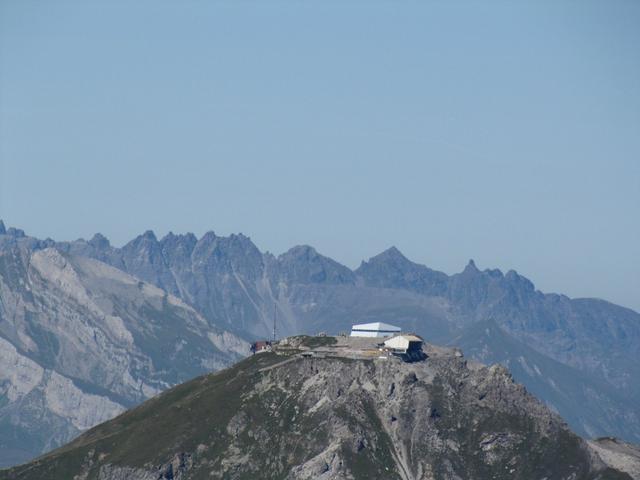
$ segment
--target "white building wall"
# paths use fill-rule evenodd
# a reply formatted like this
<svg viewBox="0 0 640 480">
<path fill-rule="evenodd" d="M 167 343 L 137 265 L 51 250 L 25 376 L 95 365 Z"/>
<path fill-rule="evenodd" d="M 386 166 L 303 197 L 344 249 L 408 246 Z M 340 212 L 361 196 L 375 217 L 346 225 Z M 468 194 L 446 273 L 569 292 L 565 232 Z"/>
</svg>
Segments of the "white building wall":
<svg viewBox="0 0 640 480">
<path fill-rule="evenodd" d="M 353 337 L 360 337 L 379 338 L 388 337 L 394 334 L 389 333 L 369 331 L 356 331 L 352 330 L 350 336 Z"/>
<path fill-rule="evenodd" d="M 408 349 L 409 345 L 409 340 L 401 336 L 397 336 L 384 342 L 386 347 L 399 350 L 404 350 Z"/>
</svg>

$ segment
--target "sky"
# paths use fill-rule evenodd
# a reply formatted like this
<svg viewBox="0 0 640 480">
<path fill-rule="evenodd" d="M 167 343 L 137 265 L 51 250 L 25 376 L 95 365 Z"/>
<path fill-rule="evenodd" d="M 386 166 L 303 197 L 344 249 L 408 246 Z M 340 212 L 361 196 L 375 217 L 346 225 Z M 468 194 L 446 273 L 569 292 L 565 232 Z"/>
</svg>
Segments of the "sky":
<svg viewBox="0 0 640 480">
<path fill-rule="evenodd" d="M 242 231 L 262 249 L 278 254 L 297 244 L 307 244 L 351 267 L 395 244 L 409 259 L 452 274 L 462 270 L 470 257 L 481 268 L 514 269 L 531 279 L 541 291 L 603 298 L 640 311 L 640 4 L 637 0 L 567 1 L 229 1 L 64 1 L 0 0 L 0 219 L 34 236 L 59 239 L 89 238 L 99 230 L 118 247 L 145 230 L 227 234 Z"/>
</svg>

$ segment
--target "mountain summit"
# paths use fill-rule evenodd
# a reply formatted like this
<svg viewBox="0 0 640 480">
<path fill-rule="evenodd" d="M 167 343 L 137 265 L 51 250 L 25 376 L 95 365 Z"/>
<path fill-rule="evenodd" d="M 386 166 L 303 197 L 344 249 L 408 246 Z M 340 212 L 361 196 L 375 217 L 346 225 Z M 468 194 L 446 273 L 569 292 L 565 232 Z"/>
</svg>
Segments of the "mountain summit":
<svg viewBox="0 0 640 480">
<path fill-rule="evenodd" d="M 201 377 L 173 389 L 86 433 L 70 444 L 35 461 L 0 474 L 0 480 L 63 479 L 137 480 L 166 479 L 242 479 L 247 478 L 304 480 L 373 479 L 403 480 L 481 478 L 530 480 L 534 478 L 587 480 L 632 479 L 628 474 L 610 467 L 603 458 L 616 455 L 607 444 L 598 444 L 599 452 L 568 429 L 561 419 L 514 382 L 504 367 L 488 366 L 466 361 L 457 350 L 426 345 L 426 360 L 406 364 L 397 357 L 366 357 L 368 352 L 377 352 L 376 339 L 340 337 L 294 337 L 280 342 L 272 352 L 258 354 L 222 372 Z"/>
</svg>

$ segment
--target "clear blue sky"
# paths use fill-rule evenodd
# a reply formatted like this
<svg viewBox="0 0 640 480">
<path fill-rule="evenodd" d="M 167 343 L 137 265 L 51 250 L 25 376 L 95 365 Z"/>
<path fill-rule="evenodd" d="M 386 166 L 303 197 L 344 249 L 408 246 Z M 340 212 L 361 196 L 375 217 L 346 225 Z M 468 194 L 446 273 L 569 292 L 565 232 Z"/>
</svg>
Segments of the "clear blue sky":
<svg viewBox="0 0 640 480">
<path fill-rule="evenodd" d="M 249 235 L 261 249 L 278 253 L 303 242 L 352 267 L 393 244 L 410 258 L 449 273 L 460 271 L 470 257 L 481 267 L 513 268 L 531 278 L 539 289 L 577 296 L 598 296 L 640 310 L 640 2 L 635 0 L 569 1 L 378 2 L 366 1 L 269 2 L 59 1 L 0 0 L 0 219 L 35 236 L 61 239 L 86 238 L 100 230 L 118 246 L 144 230 L 227 234 L 238 231 Z"/>
</svg>

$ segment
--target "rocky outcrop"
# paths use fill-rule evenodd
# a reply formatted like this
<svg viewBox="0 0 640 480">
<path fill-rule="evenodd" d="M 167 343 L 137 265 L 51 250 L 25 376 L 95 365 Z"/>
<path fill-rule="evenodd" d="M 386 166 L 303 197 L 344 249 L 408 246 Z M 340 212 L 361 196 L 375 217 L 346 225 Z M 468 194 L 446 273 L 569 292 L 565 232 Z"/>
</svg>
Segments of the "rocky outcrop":
<svg viewBox="0 0 640 480">
<path fill-rule="evenodd" d="M 97 475 L 97 480 L 180 480 L 187 479 L 190 471 L 193 465 L 191 455 L 181 453 L 174 456 L 168 463 L 159 466 L 152 470 L 140 468 L 126 467 L 119 466 L 108 463 L 100 466 Z M 94 464 L 95 452 L 91 452 L 88 460 L 83 467 L 84 471 L 75 477 L 83 478 L 88 478 Z"/>
<path fill-rule="evenodd" d="M 611 437 L 606 437 L 588 441 L 589 445 L 606 464 L 612 467 L 628 474 L 635 480 L 640 480 L 640 447 L 628 443 Z"/>
</svg>

